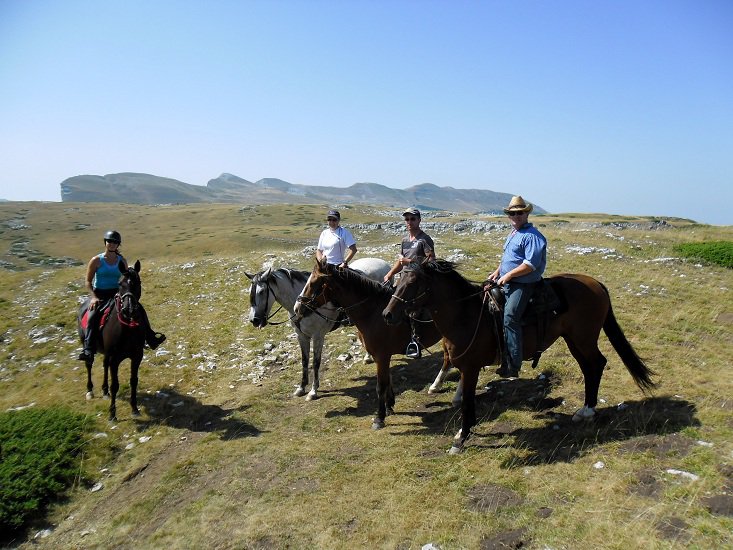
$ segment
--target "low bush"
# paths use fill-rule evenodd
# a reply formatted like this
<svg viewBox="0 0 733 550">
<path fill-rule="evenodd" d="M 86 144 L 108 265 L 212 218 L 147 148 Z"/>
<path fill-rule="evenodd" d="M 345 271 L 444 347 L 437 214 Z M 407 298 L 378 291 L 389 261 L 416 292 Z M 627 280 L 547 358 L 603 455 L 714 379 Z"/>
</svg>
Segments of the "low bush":
<svg viewBox="0 0 733 550">
<path fill-rule="evenodd" d="M 682 256 L 691 259 L 707 263 L 716 264 L 728 268 L 733 268 L 733 242 L 729 241 L 708 241 L 710 242 L 690 243 L 685 243 L 675 246 L 675 251 Z"/>
<path fill-rule="evenodd" d="M 0 413 L 0 531 L 6 534 L 19 530 L 42 512 L 51 501 L 64 493 L 74 482 L 79 473 L 79 464 L 85 433 L 92 423 L 89 417 L 60 408 L 45 409 L 30 409 Z"/>
</svg>

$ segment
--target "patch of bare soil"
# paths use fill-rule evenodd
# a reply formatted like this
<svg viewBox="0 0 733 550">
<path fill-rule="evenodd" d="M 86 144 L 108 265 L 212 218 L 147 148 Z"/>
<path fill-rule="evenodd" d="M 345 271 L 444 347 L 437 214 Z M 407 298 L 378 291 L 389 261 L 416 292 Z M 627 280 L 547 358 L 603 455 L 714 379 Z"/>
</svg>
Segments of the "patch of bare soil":
<svg viewBox="0 0 733 550">
<path fill-rule="evenodd" d="M 494 484 L 478 485 L 468 490 L 468 507 L 475 511 L 487 513 L 493 513 L 508 507 L 517 506 L 523 502 L 524 498 L 516 492 L 500 485 Z"/>
<path fill-rule="evenodd" d="M 654 470 L 648 469 L 639 472 L 636 477 L 636 482 L 629 487 L 629 492 L 635 494 L 646 497 L 655 498 L 661 496 L 664 489 L 664 485 L 655 475 Z"/>
<path fill-rule="evenodd" d="M 688 532 L 689 524 L 682 519 L 676 516 L 671 516 L 660 520 L 654 525 L 659 534 L 666 539 L 682 544 L 687 544 L 692 538 L 692 533 Z"/>
<path fill-rule="evenodd" d="M 632 439 L 620 446 L 620 451 L 630 453 L 640 453 L 649 452 L 658 458 L 679 457 L 683 457 L 687 455 L 695 443 L 690 438 L 677 434 L 671 434 L 662 436 L 651 434 Z"/>
<path fill-rule="evenodd" d="M 733 312 L 721 312 L 717 317 L 716 321 L 721 324 L 733 324 Z"/>
<path fill-rule="evenodd" d="M 710 513 L 717 515 L 723 515 L 733 517 L 733 495 L 729 494 L 723 494 L 721 495 L 716 495 L 702 498 L 701 501 L 703 503 Z"/>
<path fill-rule="evenodd" d="M 521 528 L 496 534 L 490 537 L 482 539 L 480 543 L 480 550 L 497 550 L 516 549 L 523 548 L 528 546 L 528 540 L 527 531 L 525 528 Z"/>
</svg>

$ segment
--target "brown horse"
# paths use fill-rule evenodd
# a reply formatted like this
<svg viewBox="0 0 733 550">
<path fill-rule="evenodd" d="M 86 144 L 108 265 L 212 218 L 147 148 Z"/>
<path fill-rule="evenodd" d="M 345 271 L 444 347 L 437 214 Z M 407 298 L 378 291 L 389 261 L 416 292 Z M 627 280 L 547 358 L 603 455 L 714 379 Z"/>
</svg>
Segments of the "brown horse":
<svg viewBox="0 0 733 550">
<path fill-rule="evenodd" d="M 377 382 L 378 412 L 372 423 L 372 429 L 384 428 L 387 412 L 392 413 L 395 400 L 389 368 L 392 354 L 404 354 L 412 339 L 411 329 L 408 323 L 391 326 L 386 324 L 382 317 L 382 311 L 389 301 L 392 294 L 391 289 L 350 269 L 342 269 L 324 262 L 317 262 L 295 306 L 296 319 L 308 314 L 311 310 L 329 302 L 343 309 L 361 333 L 364 346 L 372 356 L 377 366 Z M 417 335 L 421 344 L 425 347 L 431 346 L 440 340 L 441 336 L 433 323 L 419 323 Z M 444 370 L 450 367 L 445 363 L 448 354 L 444 354 Z"/>
<path fill-rule="evenodd" d="M 454 263 L 442 260 L 423 263 L 419 270 L 406 273 L 402 276 L 392 299 L 382 313 L 387 323 L 399 322 L 405 310 L 417 307 L 426 307 L 431 311 L 434 322 L 446 341 L 452 364 L 461 371 L 463 385 L 462 426 L 455 438 L 451 452 L 460 452 L 476 421 L 475 406 L 475 390 L 480 369 L 483 365 L 496 364 L 500 361 L 496 327 L 491 314 L 484 310 L 482 287 L 468 281 L 454 269 Z M 602 374 L 607 361 L 598 348 L 598 339 L 602 328 L 637 385 L 645 393 L 656 385 L 650 378 L 653 374 L 638 356 L 616 321 L 607 288 L 592 277 L 576 274 L 562 274 L 548 278 L 554 290 L 567 306 L 561 313 L 556 314 L 542 332 L 542 342 L 538 342 L 537 325 L 528 325 L 523 328 L 523 357 L 529 360 L 537 350 L 544 350 L 560 337 L 564 339 L 571 353 L 579 364 L 585 380 L 585 406 L 574 414 L 573 421 L 594 417 Z"/>
<path fill-rule="evenodd" d="M 140 416 L 137 404 L 138 371 L 142 360 L 145 341 L 145 326 L 139 301 L 142 290 L 139 274 L 140 262 L 136 261 L 133 268 L 124 269 L 120 263 L 121 276 L 119 287 L 103 330 L 98 331 L 97 350 L 104 354 L 104 376 L 102 388 L 105 397 L 111 389 L 111 400 L 109 412 L 109 421 L 116 421 L 116 396 L 119 389 L 118 370 L 120 363 L 125 359 L 130 359 L 131 366 L 130 379 L 130 402 L 133 416 Z M 80 308 L 78 316 L 78 328 L 80 339 L 84 342 L 84 331 L 82 327 L 82 320 L 89 306 L 89 297 Z M 92 370 L 93 356 L 86 364 L 88 378 L 87 383 L 87 399 L 93 398 Z M 112 379 L 111 388 L 108 388 L 108 371 Z"/>
</svg>

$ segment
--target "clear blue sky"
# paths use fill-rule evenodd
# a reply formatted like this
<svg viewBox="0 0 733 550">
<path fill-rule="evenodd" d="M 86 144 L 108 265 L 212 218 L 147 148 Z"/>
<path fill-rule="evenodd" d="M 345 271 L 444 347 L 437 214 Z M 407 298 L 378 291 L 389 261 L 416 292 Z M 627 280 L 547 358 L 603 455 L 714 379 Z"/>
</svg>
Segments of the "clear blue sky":
<svg viewBox="0 0 733 550">
<path fill-rule="evenodd" d="M 421 183 L 517 193 L 553 212 L 595 212 L 686 217 L 712 224 L 733 225 L 733 0 L 366 1 L 0 0 L 0 199 L 60 201 L 59 183 L 71 175 L 145 172 L 202 186 L 225 171 L 253 181 L 270 176 L 298 184 L 348 186 L 356 182 L 374 182 L 400 189 Z"/>
</svg>

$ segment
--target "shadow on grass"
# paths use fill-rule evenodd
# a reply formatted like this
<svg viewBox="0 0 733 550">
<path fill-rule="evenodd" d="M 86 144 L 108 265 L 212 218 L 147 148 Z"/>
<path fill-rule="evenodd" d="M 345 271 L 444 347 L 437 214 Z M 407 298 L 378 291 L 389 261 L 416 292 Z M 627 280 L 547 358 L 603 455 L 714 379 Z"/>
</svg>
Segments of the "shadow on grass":
<svg viewBox="0 0 733 550">
<path fill-rule="evenodd" d="M 427 395 L 427 389 L 437 375 L 442 365 L 442 353 L 434 353 L 417 360 L 407 360 L 401 356 L 393 356 L 390 369 L 396 400 L 396 408 L 399 408 L 399 395 L 406 391 L 424 391 Z M 351 382 L 356 385 L 335 389 L 319 389 L 320 399 L 338 396 L 350 397 L 356 401 L 356 405 L 347 407 L 341 410 L 332 410 L 326 413 L 327 418 L 346 416 L 368 416 L 376 414 L 377 408 L 376 375 L 376 364 L 373 374 L 352 378 Z M 457 379 L 458 371 L 453 369 L 451 379 Z"/>
<path fill-rule="evenodd" d="M 162 424 L 171 427 L 199 432 L 221 432 L 221 439 L 225 440 L 256 436 L 262 433 L 258 428 L 235 417 L 235 414 L 244 411 L 249 407 L 245 405 L 231 409 L 227 409 L 214 405 L 206 405 L 191 396 L 181 394 L 168 388 L 157 390 L 154 394 L 139 396 L 140 403 L 151 420 L 138 420 L 138 425 L 141 430 L 156 425 Z"/>
<path fill-rule="evenodd" d="M 700 426 L 695 405 L 688 401 L 670 396 L 659 396 L 627 402 L 621 407 L 617 406 L 597 407 L 595 419 L 589 422 L 574 423 L 571 414 L 556 411 L 564 402 L 563 397 L 550 397 L 555 381 L 551 372 L 546 372 L 539 378 L 510 380 L 492 380 L 484 387 L 481 383 L 477 389 L 476 404 L 477 424 L 467 446 L 476 449 L 496 449 L 511 450 L 503 464 L 505 468 L 513 468 L 542 463 L 571 462 L 595 447 L 609 442 L 630 440 L 641 436 L 675 434 L 687 426 Z M 401 429 L 392 431 L 393 435 L 422 435 L 441 436 L 454 433 L 460 428 L 460 410 L 452 407 L 449 401 L 451 393 L 444 391 L 437 399 L 431 395 L 419 410 L 404 411 L 397 398 L 396 415 L 415 418 L 414 422 L 401 422 Z M 439 359 L 431 359 L 398 364 L 392 370 L 393 382 L 396 396 L 406 390 L 425 391 L 436 375 L 441 363 Z M 357 402 L 357 406 L 327 413 L 331 417 L 348 415 L 367 416 L 376 412 L 376 394 L 374 377 L 361 377 L 353 380 L 359 384 L 330 392 L 353 397 Z M 495 422 L 505 411 L 529 411 L 541 426 L 524 427 L 514 422 Z M 482 372 L 492 372 L 492 367 Z"/>
<path fill-rule="evenodd" d="M 474 446 L 480 448 L 508 447 L 515 451 L 502 462 L 507 469 L 542 463 L 570 462 L 582 456 L 594 447 L 616 441 L 624 441 L 647 435 L 665 435 L 678 432 L 687 426 L 699 426 L 700 422 L 696 417 L 696 406 L 688 401 L 670 396 L 660 396 L 625 403 L 621 410 L 616 406 L 597 408 L 597 417 L 591 422 L 573 423 L 571 414 L 538 411 L 538 418 L 547 420 L 543 426 L 529 428 L 519 427 L 499 433 L 478 434 Z M 491 438 L 496 442 L 486 441 Z"/>
</svg>

